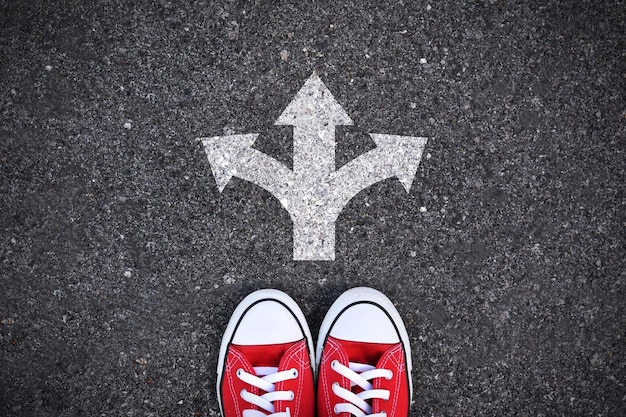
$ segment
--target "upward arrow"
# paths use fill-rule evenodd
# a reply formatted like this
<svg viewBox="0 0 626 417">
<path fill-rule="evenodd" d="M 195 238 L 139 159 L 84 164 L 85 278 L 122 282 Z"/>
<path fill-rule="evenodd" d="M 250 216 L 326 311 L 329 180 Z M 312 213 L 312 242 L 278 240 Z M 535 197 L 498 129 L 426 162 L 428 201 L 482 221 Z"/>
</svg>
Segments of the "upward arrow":
<svg viewBox="0 0 626 417">
<path fill-rule="evenodd" d="M 293 138 L 293 171 L 297 181 L 303 181 L 307 184 L 314 185 L 323 182 L 327 183 L 331 174 L 335 169 L 335 125 L 350 125 L 354 123 L 321 80 L 315 71 L 275 122 L 276 125 L 294 125 Z"/>
</svg>

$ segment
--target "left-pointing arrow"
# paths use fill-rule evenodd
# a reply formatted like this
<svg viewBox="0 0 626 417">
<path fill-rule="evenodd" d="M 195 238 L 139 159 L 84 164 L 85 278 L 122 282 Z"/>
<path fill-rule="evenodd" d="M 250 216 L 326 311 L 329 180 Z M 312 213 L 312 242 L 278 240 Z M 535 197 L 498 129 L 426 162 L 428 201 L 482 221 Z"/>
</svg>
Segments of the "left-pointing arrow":
<svg viewBox="0 0 626 417">
<path fill-rule="evenodd" d="M 281 163 L 252 147 L 259 134 L 244 134 L 238 135 L 223 136 L 204 138 L 199 138 L 202 142 L 218 187 L 221 193 L 229 181 L 234 176 L 253 183 L 265 189 L 278 198 L 282 204 L 286 206 L 286 196 L 292 180 L 292 171 Z"/>
</svg>

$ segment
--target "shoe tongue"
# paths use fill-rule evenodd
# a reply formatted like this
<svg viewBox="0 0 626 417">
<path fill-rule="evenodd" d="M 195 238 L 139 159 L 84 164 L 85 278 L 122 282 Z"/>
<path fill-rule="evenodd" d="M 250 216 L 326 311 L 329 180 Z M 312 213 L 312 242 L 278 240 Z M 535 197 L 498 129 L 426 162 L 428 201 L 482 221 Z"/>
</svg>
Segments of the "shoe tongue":
<svg viewBox="0 0 626 417">
<path fill-rule="evenodd" d="M 365 342 L 348 341 L 337 339 L 346 352 L 350 362 L 354 362 L 376 366 L 377 366 L 379 362 L 385 353 L 396 344 L 369 343 Z"/>
<path fill-rule="evenodd" d="M 243 354 L 253 367 L 274 367 L 279 368 L 281 364 L 281 360 L 288 349 L 298 342 L 288 342 L 288 343 L 268 345 L 235 345 L 238 350 Z"/>
</svg>

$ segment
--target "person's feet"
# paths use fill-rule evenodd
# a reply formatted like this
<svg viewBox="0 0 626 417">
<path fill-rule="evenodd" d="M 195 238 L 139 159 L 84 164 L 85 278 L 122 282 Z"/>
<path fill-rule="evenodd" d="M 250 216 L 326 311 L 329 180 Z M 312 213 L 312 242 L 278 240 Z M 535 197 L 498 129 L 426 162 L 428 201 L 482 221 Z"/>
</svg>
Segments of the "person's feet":
<svg viewBox="0 0 626 417">
<path fill-rule="evenodd" d="M 254 292 L 244 299 L 238 306 L 232 316 L 222 340 L 218 362 L 218 374 L 217 383 L 220 408 L 224 417 L 252 417 L 269 415 L 284 417 L 313 417 L 315 406 L 314 374 L 312 366 L 314 362 L 312 338 L 304 316 L 295 302 L 287 295 L 281 291 L 268 289 Z"/>
<path fill-rule="evenodd" d="M 339 297 L 331 307 L 321 326 L 316 348 L 318 382 L 317 387 L 317 417 L 375 416 L 407 417 L 412 395 L 411 360 L 408 335 L 400 316 L 390 300 L 380 292 L 370 288 L 361 287 L 348 290 Z"/>
</svg>

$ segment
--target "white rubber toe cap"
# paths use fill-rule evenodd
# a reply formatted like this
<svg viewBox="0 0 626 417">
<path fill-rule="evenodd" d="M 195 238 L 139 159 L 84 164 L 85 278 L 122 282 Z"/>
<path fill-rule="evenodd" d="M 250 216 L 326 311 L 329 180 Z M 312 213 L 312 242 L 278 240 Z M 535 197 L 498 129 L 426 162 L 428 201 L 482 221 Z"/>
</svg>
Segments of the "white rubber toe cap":
<svg viewBox="0 0 626 417">
<path fill-rule="evenodd" d="M 295 316 L 286 306 L 275 300 L 268 299 L 259 301 L 248 309 L 240 318 L 233 337 L 232 343 L 239 345 L 265 345 L 286 343 L 293 342 L 303 339 L 305 335 Z"/>
<path fill-rule="evenodd" d="M 352 341 L 373 343 L 394 344 L 400 342 L 400 339 L 393 322 L 387 314 L 377 305 L 369 303 L 360 303 L 346 308 L 338 317 L 330 332 L 332 337 L 344 340 Z"/>
<path fill-rule="evenodd" d="M 365 287 L 358 287 L 346 291 L 333 303 L 322 323 L 319 334 L 316 355 L 319 361 L 326 339 L 329 335 L 335 338 L 350 341 L 390 344 L 401 342 L 405 348 L 409 367 L 411 360 L 408 334 L 399 313 L 389 298 L 382 293 L 374 289 Z"/>
</svg>

